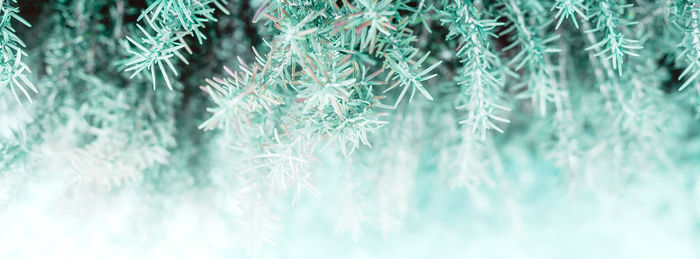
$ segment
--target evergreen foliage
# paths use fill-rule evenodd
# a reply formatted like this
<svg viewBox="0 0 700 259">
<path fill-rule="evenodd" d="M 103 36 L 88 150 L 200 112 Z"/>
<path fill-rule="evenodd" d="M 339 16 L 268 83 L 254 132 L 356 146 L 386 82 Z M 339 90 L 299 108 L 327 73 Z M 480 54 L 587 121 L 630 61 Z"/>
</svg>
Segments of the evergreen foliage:
<svg viewBox="0 0 700 259">
<path fill-rule="evenodd" d="M 27 45 L 16 35 L 16 31 L 12 25 L 13 21 L 19 22 L 25 26 L 30 27 L 32 26 L 18 14 L 19 10 L 16 6 L 16 0 L 4 0 L 0 2 L 0 15 L 2 15 L 0 22 L 0 31 L 2 35 L 0 36 L 1 58 L 0 62 L 1 66 L 0 71 L 1 76 L 0 81 L 0 88 L 4 89 L 9 88 L 13 96 L 19 104 L 18 90 L 22 92 L 31 103 L 31 98 L 26 88 L 36 93 L 37 89 L 34 86 L 27 78 L 27 74 L 31 72 L 28 66 L 22 61 L 22 57 L 28 55 L 23 49 Z"/>
<path fill-rule="evenodd" d="M 508 190 L 507 175 L 518 175 L 517 160 L 526 158 L 557 168 L 561 179 L 573 185 L 609 191 L 647 174 L 673 172 L 692 177 L 699 171 L 700 139 L 700 5 L 697 1 L 591 0 L 193 0 L 68 0 L 54 1 L 0 0 L 0 177 L 23 174 L 28 182 L 41 172 L 56 172 L 70 189 L 105 190 L 133 186 L 153 192 L 170 193 L 205 186 L 226 199 L 221 210 L 235 220 L 235 230 L 252 253 L 274 240 L 268 232 L 278 224 L 274 206 L 279 201 L 301 202 L 303 192 L 318 196 L 336 192 L 341 198 L 337 229 L 358 239 L 365 225 L 376 225 L 384 234 L 399 227 L 407 212 L 417 175 L 435 171 L 448 187 L 465 187 L 475 195 L 482 189 Z M 341 189 L 324 188 L 320 183 L 335 172 L 318 172 L 319 166 L 338 160 L 357 173 L 340 177 Z M 510 154 L 514 150 L 527 150 L 528 158 Z"/>
</svg>

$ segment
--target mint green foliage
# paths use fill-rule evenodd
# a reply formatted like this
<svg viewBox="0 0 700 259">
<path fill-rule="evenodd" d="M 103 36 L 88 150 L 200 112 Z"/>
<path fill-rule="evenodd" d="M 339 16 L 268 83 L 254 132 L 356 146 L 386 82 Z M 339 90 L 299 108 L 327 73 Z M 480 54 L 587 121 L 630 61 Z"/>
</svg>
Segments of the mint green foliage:
<svg viewBox="0 0 700 259">
<path fill-rule="evenodd" d="M 19 104 L 18 90 L 31 102 L 31 98 L 28 91 L 39 92 L 36 88 L 27 78 L 27 74 L 31 72 L 28 66 L 23 62 L 22 58 L 27 55 L 24 49 L 26 45 L 16 34 L 13 24 L 20 24 L 24 26 L 31 27 L 29 23 L 19 15 L 19 10 L 16 6 L 16 0 L 2 0 L 0 3 L 0 47 L 1 51 L 0 62 L 0 89 L 4 90 L 9 89 L 15 99 Z"/>
<path fill-rule="evenodd" d="M 503 133 L 504 124 L 511 122 L 505 117 L 511 109 L 505 97 L 505 91 L 506 76 L 513 73 L 509 69 L 494 52 L 493 41 L 499 38 L 494 32 L 496 28 L 504 26 L 504 22 L 498 22 L 495 17 L 486 10 L 479 10 L 480 6 L 476 6 L 470 1 L 456 1 L 447 5 L 442 14 L 442 24 L 449 24 L 450 31 L 446 37 L 446 41 L 459 41 L 455 56 L 462 65 L 454 78 L 457 88 L 453 98 L 455 106 L 447 109 L 455 109 L 460 113 L 466 113 L 466 116 L 457 114 L 454 118 L 444 119 L 448 121 L 457 120 L 461 127 L 456 125 L 449 125 L 445 128 L 450 130 L 448 134 L 452 137 L 446 139 L 445 147 L 440 152 L 440 161 L 438 165 L 443 172 L 448 172 L 446 176 L 452 187 L 465 186 L 474 189 L 484 182 L 493 182 L 488 173 L 493 161 L 500 159 L 488 148 L 493 144 L 488 131 L 492 130 Z"/>
<path fill-rule="evenodd" d="M 624 55 L 638 56 L 634 51 L 643 48 L 639 44 L 638 40 L 631 39 L 623 34 L 620 27 L 633 25 L 637 22 L 630 21 L 625 18 L 625 10 L 633 6 L 633 4 L 621 4 L 616 1 L 594 1 L 590 11 L 595 23 L 595 27 L 585 32 L 588 33 L 596 33 L 601 34 L 598 42 L 586 48 L 586 50 L 596 50 L 596 55 L 606 60 L 612 60 L 612 67 L 617 69 L 620 76 L 622 75 L 622 65 L 624 61 Z"/>
<path fill-rule="evenodd" d="M 461 41 L 455 55 L 463 65 L 459 71 L 460 75 L 455 77 L 455 81 L 461 89 L 456 98 L 456 109 L 467 113 L 466 118 L 459 123 L 464 124 L 472 131 L 470 133 L 485 139 L 487 131 L 492 129 L 502 133 L 504 131 L 496 124 L 510 122 L 501 115 L 510 111 L 504 99 L 505 76 L 508 69 L 503 66 L 499 57 L 494 53 L 491 40 L 499 37 L 494 32 L 494 28 L 505 24 L 494 19 L 482 18 L 482 13 L 470 2 L 457 1 L 447 6 L 441 23 L 450 25 L 450 30 L 445 40 L 457 40 Z"/>
<path fill-rule="evenodd" d="M 410 100 L 418 92 L 427 99 L 433 99 L 422 84 L 436 75 L 430 73 L 440 62 L 423 67 L 428 57 L 427 53 L 417 58 L 419 51 L 410 45 L 416 39 L 410 32 L 406 20 L 397 15 L 401 5 L 392 4 L 388 1 L 360 1 L 355 5 L 347 3 L 341 8 L 332 3 L 319 2 L 314 4 L 273 2 L 264 4 L 257 15 L 279 30 L 279 34 L 266 44 L 267 54 L 256 53 L 255 62 L 247 64 L 240 58 L 239 73 L 227 70 L 227 78 L 208 80 L 207 90 L 219 106 L 209 110 L 214 114 L 200 128 L 212 129 L 218 125 L 226 130 L 244 131 L 249 128 L 261 139 L 284 143 L 325 143 L 339 148 L 345 155 L 349 155 L 361 145 L 370 145 L 368 134 L 384 125 L 382 110 L 393 106 L 382 103 L 383 96 L 376 94 L 385 93 L 397 87 L 400 91 L 393 107 L 397 106 L 410 90 Z M 384 86 L 381 93 L 373 89 Z M 263 153 L 271 152 L 263 149 Z"/>
<path fill-rule="evenodd" d="M 216 8 L 228 14 L 227 10 L 222 6 L 226 2 L 222 0 L 207 0 L 203 1 L 183 0 L 154 0 L 141 14 L 137 20 L 146 24 L 150 28 L 150 32 L 140 25 L 136 25 L 143 35 L 138 41 L 126 36 L 128 40 L 134 47 L 128 49 L 130 57 L 126 62 L 126 71 L 133 71 L 132 78 L 144 70 L 150 72 L 154 90 L 156 86 L 156 69 L 164 79 L 169 89 L 173 90 L 166 68 L 175 76 L 179 75 L 172 61 L 176 58 L 188 65 L 187 60 L 180 51 L 184 49 L 193 54 L 183 37 L 195 37 L 200 45 L 208 37 L 202 32 L 206 24 L 217 21 L 213 14 Z"/>
<path fill-rule="evenodd" d="M 2 56 L 0 90 L 0 176 L 21 175 L 29 179 L 50 173 L 71 190 L 133 190 L 167 197 L 194 193 L 210 200 L 219 215 L 231 218 L 231 230 L 241 236 L 237 243 L 254 253 L 273 241 L 280 223 L 279 204 L 305 202 L 309 197 L 338 197 L 338 208 L 327 209 L 339 215 L 335 230 L 357 239 L 374 228 L 386 235 L 402 226 L 417 195 L 429 195 L 429 190 L 415 188 L 418 178 L 436 175 L 435 187 L 465 188 L 476 197 L 481 192 L 508 192 L 522 173 L 515 165 L 533 162 L 560 173 L 551 176 L 575 190 L 618 193 L 623 186 L 647 175 L 672 172 L 692 180 L 698 170 L 700 119 L 700 10 L 696 1 L 580 0 L 339 0 L 160 0 L 148 1 L 104 0 L 20 1 L 0 0 Z M 353 174 L 318 170 L 329 165 L 340 165 Z M 23 106 L 20 94 L 35 101 Z"/>
<path fill-rule="evenodd" d="M 554 29 L 558 29 L 566 19 L 570 18 L 576 28 L 580 28 L 577 21 L 577 16 L 581 17 L 586 20 L 588 19 L 583 12 L 586 9 L 583 3 L 583 0 L 557 0 L 552 6 L 551 11 L 556 11 L 555 19 L 557 19 L 557 23 Z"/>
<path fill-rule="evenodd" d="M 679 1 L 672 10 L 671 17 L 674 27 L 683 34 L 683 40 L 677 44 L 681 50 L 677 58 L 681 62 L 687 64 L 687 66 L 678 79 L 686 80 L 678 90 L 682 90 L 694 84 L 695 91 L 700 93 L 700 89 L 695 81 L 700 73 L 698 66 L 700 61 L 700 27 L 698 19 L 700 10 L 700 6 L 694 1 Z"/>
<path fill-rule="evenodd" d="M 2 158 L 10 168 L 24 168 L 29 173 L 39 169 L 42 164 L 57 163 L 53 166 L 69 168 L 72 173 L 70 184 L 92 184 L 111 188 L 129 181 L 142 178 L 144 173 L 168 162 L 169 149 L 175 146 L 174 129 L 174 107 L 179 94 L 175 92 L 165 92 L 161 94 L 134 85 L 149 82 L 144 80 L 126 80 L 116 68 L 116 59 L 123 51 L 118 40 L 111 40 L 123 34 L 123 19 L 106 19 L 105 15 L 119 17 L 131 11 L 123 2 L 68 1 L 52 4 L 51 14 L 38 25 L 46 31 L 41 33 L 43 41 L 35 41 L 31 51 L 34 55 L 43 57 L 42 66 L 41 76 L 33 82 L 42 90 L 42 103 L 31 107 L 31 117 L 24 127 L 14 129 L 21 138 L 12 138 L 3 144 L 4 148 L 15 151 Z M 96 12 L 103 8 L 110 11 L 105 13 Z"/>
<path fill-rule="evenodd" d="M 554 69 L 551 56 L 561 50 L 551 45 L 561 36 L 557 34 L 544 35 L 552 26 L 551 18 L 538 15 L 546 10 L 540 1 L 516 1 L 512 0 L 505 3 L 508 17 L 512 24 L 502 34 L 513 33 L 512 43 L 502 50 L 506 51 L 518 47 L 519 51 L 508 63 L 517 71 L 526 69 L 516 87 L 522 87 L 526 90 L 516 97 L 530 99 L 534 107 L 538 108 L 542 116 L 546 115 L 548 101 L 552 102 L 557 94 L 557 83 L 554 77 L 550 76 Z M 536 22 L 527 22 L 534 19 Z"/>
</svg>

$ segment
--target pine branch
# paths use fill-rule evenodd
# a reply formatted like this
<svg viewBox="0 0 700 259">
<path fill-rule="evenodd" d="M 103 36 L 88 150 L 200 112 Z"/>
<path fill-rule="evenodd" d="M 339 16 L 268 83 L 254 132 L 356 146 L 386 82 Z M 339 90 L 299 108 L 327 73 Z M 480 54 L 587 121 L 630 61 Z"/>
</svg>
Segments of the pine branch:
<svg viewBox="0 0 700 259">
<path fill-rule="evenodd" d="M 26 48 L 26 44 L 16 35 L 16 31 L 12 24 L 13 21 L 17 21 L 27 27 L 32 27 L 29 23 L 19 15 L 19 8 L 12 5 L 17 3 L 17 0 L 0 0 L 0 88 L 9 88 L 14 98 L 20 106 L 22 105 L 17 93 L 17 89 L 23 93 L 30 103 L 32 102 L 30 95 L 26 88 L 38 94 L 37 88 L 28 80 L 27 74 L 32 72 L 27 65 L 22 61 L 22 57 L 28 55 L 22 48 Z"/>
<path fill-rule="evenodd" d="M 625 9 L 631 8 L 634 4 L 620 4 L 612 0 L 600 0 L 592 3 L 589 10 L 591 16 L 595 22 L 595 28 L 584 32 L 593 34 L 598 33 L 603 37 L 599 41 L 587 47 L 585 50 L 588 51 L 595 49 L 602 49 L 594 54 L 600 56 L 604 61 L 611 60 L 613 69 L 618 69 L 618 76 L 622 76 L 622 67 L 625 55 L 638 56 L 634 51 L 642 48 L 638 40 L 631 39 L 625 36 L 622 32 L 624 27 L 636 24 L 637 22 L 629 21 L 623 17 Z"/>
<path fill-rule="evenodd" d="M 676 26 L 680 27 L 683 34 L 683 39 L 677 46 L 682 49 L 679 52 L 679 58 L 688 65 L 679 76 L 678 80 L 684 80 L 684 82 L 679 89 L 680 92 L 693 83 L 700 73 L 700 3 L 693 1 L 681 1 L 676 12 L 672 17 Z"/>
<path fill-rule="evenodd" d="M 137 25 L 143 36 L 136 39 L 126 36 L 129 43 L 127 50 L 131 57 L 123 61 L 124 71 L 132 72 L 131 79 L 142 72 L 149 71 L 154 90 L 156 86 L 156 71 L 163 77 L 169 89 L 173 89 L 168 73 L 172 73 L 177 78 L 178 73 L 171 59 L 177 58 L 185 64 L 189 64 L 187 60 L 180 52 L 183 48 L 192 55 L 192 52 L 186 42 L 186 37 L 191 36 L 195 37 L 200 44 L 207 38 L 202 31 L 206 24 L 218 21 L 213 14 L 217 8 L 226 15 L 230 13 L 222 6 L 227 2 L 223 0 L 209 0 L 197 1 L 175 0 L 155 0 L 138 17 L 138 21 L 144 21 L 150 30 L 145 29 L 141 25 Z M 170 72 L 165 69 L 166 65 Z"/>
<path fill-rule="evenodd" d="M 578 21 L 577 23 L 576 15 L 581 16 L 584 21 L 588 19 L 584 13 L 586 9 L 583 3 L 583 0 L 556 0 L 550 11 L 557 9 L 558 10 L 554 18 L 558 20 L 554 30 L 559 29 L 559 28 L 563 21 L 570 17 L 576 28 L 579 28 Z"/>
<path fill-rule="evenodd" d="M 502 51 L 507 51 L 514 48 L 519 47 L 519 52 L 507 63 L 514 66 L 515 71 L 526 69 L 516 89 L 523 86 L 527 89 L 516 97 L 523 99 L 531 99 L 534 107 L 538 108 L 542 116 L 546 115 L 548 102 L 552 102 L 557 93 L 556 81 L 551 72 L 554 68 L 549 60 L 549 54 L 560 52 L 562 50 L 549 46 L 561 36 L 554 34 L 550 36 L 545 33 L 552 21 L 539 14 L 545 11 L 544 7 L 537 1 L 524 0 L 520 1 L 510 0 L 505 4 L 505 15 L 513 25 L 501 32 L 501 36 L 514 32 L 511 44 L 505 47 Z M 527 22 L 531 20 L 535 22 Z"/>
<path fill-rule="evenodd" d="M 505 71 L 500 59 L 492 50 L 490 39 L 499 37 L 493 32 L 496 27 L 505 25 L 495 19 L 483 19 L 482 14 L 486 13 L 477 9 L 470 0 L 465 1 L 457 1 L 447 6 L 443 12 L 445 17 L 441 20 L 443 24 L 450 24 L 447 40 L 458 39 L 460 43 L 456 55 L 463 65 L 460 69 L 460 74 L 454 79 L 460 89 L 459 95 L 456 99 L 456 109 L 467 112 L 467 117 L 458 123 L 466 125 L 472 134 L 479 135 L 481 140 L 485 140 L 487 131 L 492 129 L 502 133 L 503 131 L 497 124 L 510 122 L 501 115 L 511 110 L 504 105 Z"/>
<path fill-rule="evenodd" d="M 411 88 L 411 98 L 417 91 L 429 99 L 432 99 L 422 83 L 436 76 L 429 74 L 440 62 L 416 71 L 411 68 L 420 67 L 429 57 L 427 53 L 417 60 L 413 58 L 420 52 L 409 45 L 415 40 L 407 26 L 406 18 L 395 24 L 400 4 L 387 1 L 359 1 L 353 4 L 346 1 L 342 8 L 332 3 L 322 2 L 316 3 L 271 1 L 264 4 L 256 14 L 255 20 L 265 17 L 280 33 L 268 44 L 269 52 L 261 57 L 255 49 L 256 61 L 253 65 L 242 64 L 239 68 L 248 80 L 254 78 L 256 82 L 248 82 L 249 90 L 227 96 L 229 103 L 237 103 L 240 98 L 251 104 L 232 109 L 240 111 L 233 114 L 224 115 L 230 108 L 219 108 L 211 119 L 204 123 L 201 128 L 213 129 L 221 120 L 241 119 L 258 107 L 263 107 L 265 112 L 258 114 L 284 131 L 283 137 L 291 140 L 301 137 L 308 139 L 322 138 L 339 147 L 344 154 L 349 155 L 361 145 L 370 145 L 367 135 L 387 123 L 379 118 L 385 115 L 375 110 L 379 108 L 395 108 Z M 386 106 L 379 101 L 386 96 L 376 96 L 374 88 L 387 84 L 390 79 L 396 81 L 383 92 L 399 87 L 403 88 L 394 106 Z M 214 88 L 226 82 L 237 82 L 237 79 L 218 80 L 209 80 L 209 87 Z M 384 66 L 377 69 L 374 58 L 383 58 Z M 375 80 L 384 72 L 385 68 L 389 70 L 384 81 Z M 237 72 L 229 72 L 229 76 L 236 77 Z M 256 93 L 259 88 L 265 93 Z"/>
</svg>

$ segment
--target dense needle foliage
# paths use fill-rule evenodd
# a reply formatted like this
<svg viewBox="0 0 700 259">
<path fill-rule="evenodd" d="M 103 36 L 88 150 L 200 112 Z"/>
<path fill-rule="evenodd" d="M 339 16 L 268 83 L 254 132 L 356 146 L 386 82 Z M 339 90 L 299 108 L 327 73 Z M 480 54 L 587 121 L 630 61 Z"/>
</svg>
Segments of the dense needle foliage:
<svg viewBox="0 0 700 259">
<path fill-rule="evenodd" d="M 700 4 L 695 0 L 659 1 L 633 0 L 113 0 L 66 0 L 54 1 L 0 0 L 0 177 L 6 178 L 0 191 L 11 196 L 23 183 L 49 171 L 71 189 L 92 192 L 133 186 L 157 193 L 168 194 L 202 186 L 213 187 L 231 205 L 222 210 L 236 222 L 234 229 L 252 250 L 272 240 L 267 233 L 276 223 L 273 205 L 279 200 L 297 201 L 306 194 L 338 193 L 342 207 L 336 230 L 358 237 L 365 224 L 374 224 L 385 233 L 399 226 L 409 206 L 416 176 L 422 169 L 439 175 L 442 181 L 434 186 L 467 187 L 473 194 L 484 188 L 508 191 L 507 175 L 518 175 L 517 160 L 530 159 L 558 169 L 562 181 L 586 189 L 610 191 L 646 174 L 677 172 L 694 179 L 700 153 Z M 341 188 L 325 188 L 317 184 L 336 172 L 320 172 L 314 168 L 339 158 L 355 173 L 341 176 Z M 513 150 L 526 150 L 527 158 L 512 156 Z"/>
</svg>

